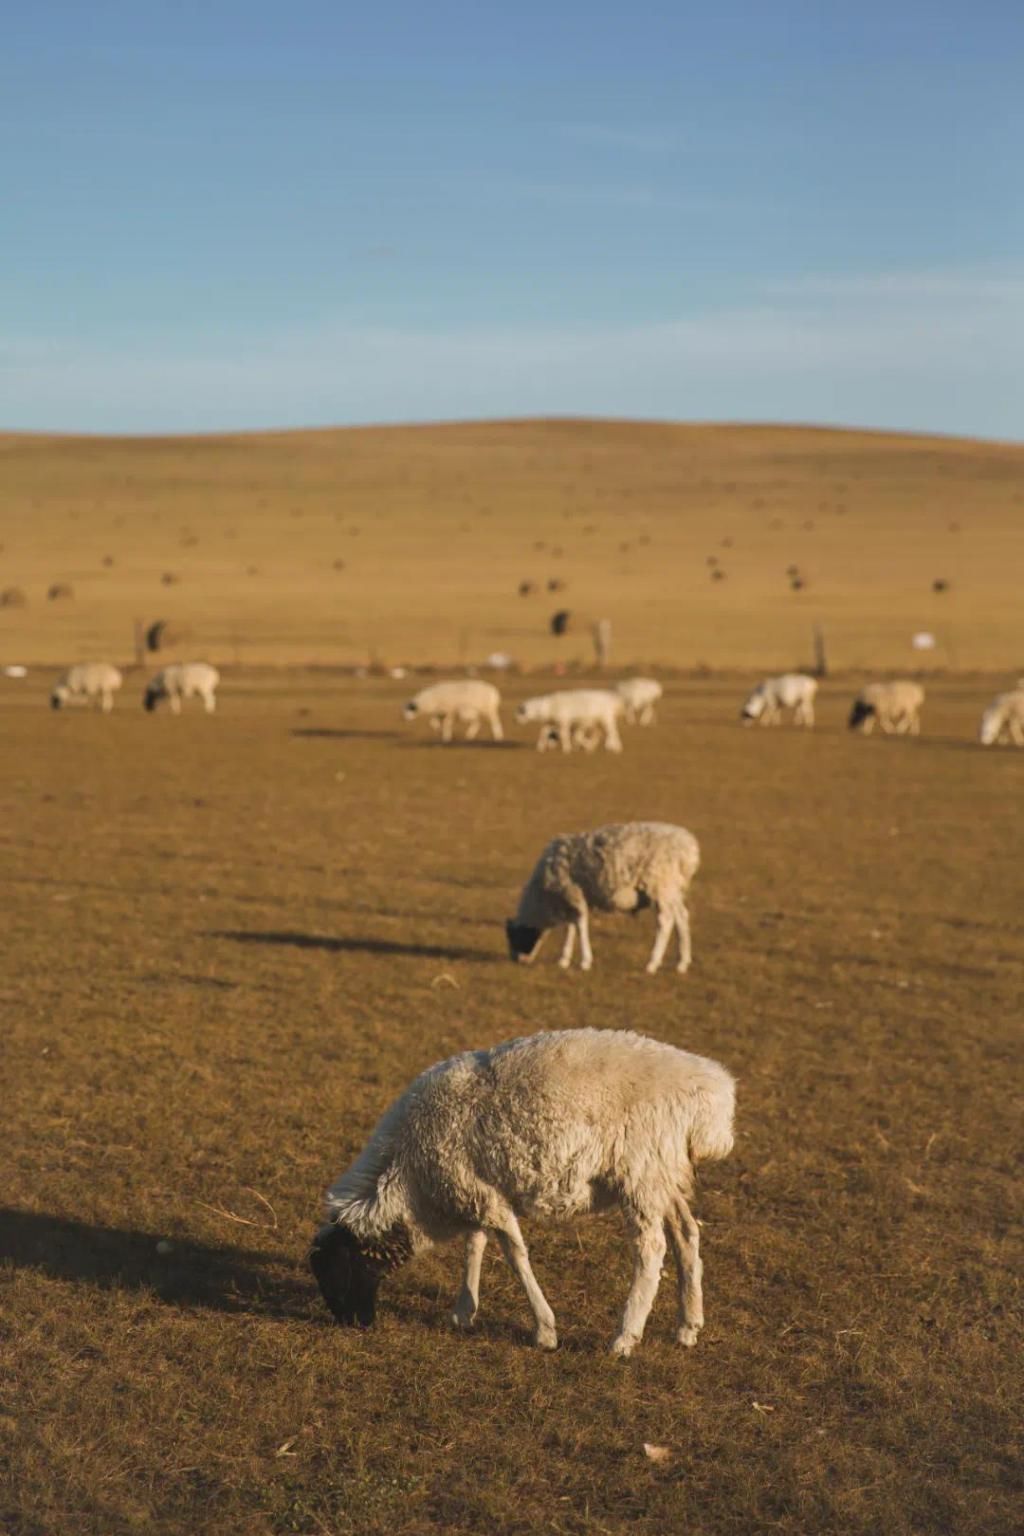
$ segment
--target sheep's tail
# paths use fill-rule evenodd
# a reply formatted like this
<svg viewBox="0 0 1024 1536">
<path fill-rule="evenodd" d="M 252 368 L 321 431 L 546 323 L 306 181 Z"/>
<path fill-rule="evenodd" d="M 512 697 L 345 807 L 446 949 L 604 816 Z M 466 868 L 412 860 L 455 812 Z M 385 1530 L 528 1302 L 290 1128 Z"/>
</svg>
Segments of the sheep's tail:
<svg viewBox="0 0 1024 1536">
<path fill-rule="evenodd" d="M 689 1155 L 692 1163 L 721 1160 L 728 1156 L 734 1145 L 733 1123 L 735 1104 L 735 1082 L 729 1073 L 716 1065 L 715 1073 L 705 1076 L 693 1093 L 689 1139 Z"/>
</svg>

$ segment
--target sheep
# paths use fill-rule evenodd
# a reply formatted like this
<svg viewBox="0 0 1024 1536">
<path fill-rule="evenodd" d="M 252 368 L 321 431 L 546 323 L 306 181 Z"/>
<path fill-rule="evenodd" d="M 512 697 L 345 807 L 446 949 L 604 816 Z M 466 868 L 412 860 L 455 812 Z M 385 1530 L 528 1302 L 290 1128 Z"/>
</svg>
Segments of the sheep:
<svg viewBox="0 0 1024 1536">
<path fill-rule="evenodd" d="M 616 692 L 623 698 L 625 717 L 626 721 L 631 724 L 637 723 L 643 726 L 652 725 L 655 719 L 654 705 L 662 697 L 663 691 L 662 684 L 653 679 L 637 677 L 620 680 L 616 685 Z"/>
<path fill-rule="evenodd" d="M 980 722 L 979 737 L 982 744 L 987 746 L 1007 740 L 1018 746 L 1024 746 L 1024 679 L 1016 688 L 997 696 L 985 711 Z"/>
<path fill-rule="evenodd" d="M 925 697 L 923 688 L 915 682 L 904 680 L 870 683 L 856 695 L 847 724 L 851 730 L 860 728 L 865 735 L 870 733 L 877 718 L 882 733 L 918 735 L 920 730 L 919 713 Z"/>
<path fill-rule="evenodd" d="M 757 720 L 763 725 L 781 725 L 783 708 L 793 709 L 794 724 L 811 728 L 814 724 L 814 702 L 819 683 L 813 676 L 791 673 L 766 678 L 756 686 L 747 699 L 741 712 L 741 719 L 748 725 Z"/>
<path fill-rule="evenodd" d="M 674 926 L 679 938 L 678 972 L 686 973 L 692 958 L 689 918 L 684 898 L 699 867 L 700 851 L 696 838 L 686 829 L 671 824 L 637 822 L 605 826 L 592 832 L 557 836 L 545 847 L 520 897 L 516 916 L 505 923 L 511 959 L 531 965 L 547 932 L 565 923 L 568 927 L 558 966 L 566 970 L 571 966 L 576 935 L 580 942 L 580 968 L 588 971 L 593 965 L 588 919 L 590 909 L 614 913 L 633 913 L 653 905 L 657 921 L 656 937 L 646 971 L 653 975 L 662 963 Z"/>
<path fill-rule="evenodd" d="M 537 749 L 542 752 L 549 743 L 550 729 L 556 729 L 563 752 L 570 752 L 575 736 L 579 744 L 593 733 L 603 732 L 605 749 L 619 753 L 623 749 L 617 723 L 624 710 L 624 701 L 618 694 L 609 690 L 580 689 L 561 691 L 524 700 L 517 708 L 516 719 L 519 723 L 536 722 L 542 726 Z"/>
<path fill-rule="evenodd" d="M 611 1354 L 627 1358 L 640 1341 L 657 1292 L 668 1239 L 678 1276 L 676 1341 L 692 1348 L 704 1323 L 699 1229 L 690 1209 L 698 1162 L 727 1158 L 733 1146 L 735 1082 L 723 1065 L 629 1031 L 583 1029 L 538 1034 L 452 1057 L 422 1073 L 380 1119 L 363 1151 L 326 1193 L 326 1221 L 314 1239 L 309 1260 L 324 1300 L 339 1323 L 367 1328 L 374 1322 L 379 1283 L 408 1259 L 438 1243 L 462 1236 L 466 1244 L 463 1282 L 451 1318 L 457 1328 L 470 1329 L 478 1312 L 481 1265 L 488 1237 L 493 1234 L 526 1294 L 535 1320 L 534 1343 L 555 1350 L 558 1342 L 554 1315 L 533 1273 L 518 1218 L 531 1214 L 561 1220 L 618 1205 L 630 1229 L 635 1259 L 633 1279 Z"/>
<path fill-rule="evenodd" d="M 468 678 L 441 682 L 424 688 L 403 706 L 403 719 L 412 720 L 422 716 L 429 717 L 432 729 L 440 731 L 442 741 L 448 743 L 452 738 L 454 722 L 458 720 L 467 722 L 466 739 L 473 740 L 479 732 L 481 720 L 487 720 L 493 740 L 502 741 L 503 733 L 499 713 L 501 698 L 498 688 L 486 681 Z"/>
<path fill-rule="evenodd" d="M 148 711 L 154 711 L 161 699 L 167 699 L 174 714 L 180 714 L 183 700 L 193 696 L 201 697 L 206 713 L 215 713 L 216 705 L 215 691 L 221 677 L 216 668 L 204 662 L 170 664 L 157 673 L 148 683 L 144 696 L 144 708 Z"/>
<path fill-rule="evenodd" d="M 101 662 L 91 662 L 74 665 L 62 676 L 53 688 L 50 698 L 51 709 L 58 710 L 68 705 L 90 703 L 104 712 L 111 712 L 114 702 L 113 695 L 123 684 L 123 675 L 115 666 Z"/>
</svg>

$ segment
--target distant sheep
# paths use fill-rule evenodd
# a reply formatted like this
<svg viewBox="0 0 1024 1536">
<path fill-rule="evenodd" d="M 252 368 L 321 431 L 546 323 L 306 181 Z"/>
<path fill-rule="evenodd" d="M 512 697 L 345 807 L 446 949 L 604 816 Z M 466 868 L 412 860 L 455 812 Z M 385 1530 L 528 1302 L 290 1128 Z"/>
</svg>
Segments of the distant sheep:
<svg viewBox="0 0 1024 1536">
<path fill-rule="evenodd" d="M 986 746 L 1006 741 L 1018 746 L 1024 746 L 1024 682 L 1015 689 L 997 696 L 985 711 L 980 722 L 979 738 L 982 744 Z"/>
<path fill-rule="evenodd" d="M 510 955 L 520 963 L 531 965 L 548 930 L 567 924 L 567 932 L 559 962 L 563 970 L 571 966 L 575 939 L 579 934 L 581 970 L 589 970 L 593 963 L 588 923 L 590 909 L 614 913 L 632 913 L 653 905 L 658 929 L 646 972 L 653 974 L 661 965 L 674 927 L 679 937 L 679 972 L 688 970 L 692 956 L 686 894 L 700 864 L 698 840 L 687 830 L 670 824 L 637 822 L 606 826 L 593 832 L 558 836 L 545 847 L 522 893 L 515 918 L 505 923 Z"/>
<path fill-rule="evenodd" d="M 634 1276 L 611 1354 L 627 1358 L 641 1340 L 658 1288 L 667 1245 L 671 1245 L 678 1279 L 677 1343 L 692 1347 L 704 1322 L 699 1227 L 690 1210 L 698 1163 L 727 1157 L 733 1146 L 735 1083 L 720 1064 L 630 1032 L 581 1029 L 540 1034 L 452 1057 L 422 1073 L 382 1116 L 364 1149 L 326 1194 L 326 1222 L 314 1240 L 309 1260 L 324 1300 L 339 1323 L 367 1327 L 374 1323 L 379 1282 L 416 1254 L 461 1235 L 467 1242 L 463 1283 L 452 1317 L 458 1328 L 470 1328 L 478 1312 L 481 1266 L 488 1237 L 494 1235 L 529 1300 L 538 1348 L 557 1348 L 556 1319 L 532 1271 L 518 1217 L 535 1214 L 563 1221 L 618 1205 L 627 1220 L 634 1250 Z"/>
<path fill-rule="evenodd" d="M 47 591 L 47 599 L 53 601 L 71 599 L 74 595 L 73 587 L 68 583 L 58 582 L 52 584 Z"/>
<path fill-rule="evenodd" d="M 635 677 L 622 680 L 616 684 L 616 691 L 623 700 L 626 723 L 647 726 L 653 724 L 655 720 L 654 706 L 663 694 L 663 688 L 660 682 L 653 679 L 641 677 Z"/>
<path fill-rule="evenodd" d="M 611 690 L 579 689 L 561 691 L 528 699 L 518 706 L 515 719 L 520 723 L 537 723 L 542 727 L 537 748 L 542 752 L 549 745 L 552 730 L 556 731 L 563 752 L 569 752 L 574 744 L 581 745 L 588 739 L 603 734 L 605 748 L 618 753 L 623 749 L 618 727 L 618 719 L 624 711 L 624 700 Z"/>
<path fill-rule="evenodd" d="M 763 725 L 781 725 L 783 709 L 792 709 L 794 713 L 794 724 L 811 728 L 814 724 L 814 703 L 818 687 L 817 679 L 803 674 L 785 674 L 765 679 L 754 688 L 743 706 L 741 717 L 746 725 L 758 721 Z"/>
<path fill-rule="evenodd" d="M 168 700 L 172 713 L 180 715 L 183 700 L 199 696 L 207 713 L 213 713 L 217 709 L 215 692 L 220 680 L 220 675 L 216 668 L 204 662 L 170 664 L 164 668 L 151 679 L 146 689 L 143 702 L 146 710 L 152 712 L 163 699 Z"/>
<path fill-rule="evenodd" d="M 920 734 L 920 711 L 925 697 L 923 687 L 907 679 L 867 684 L 855 698 L 848 721 L 849 729 L 860 729 L 864 735 L 871 734 L 876 718 L 884 734 Z"/>
<path fill-rule="evenodd" d="M 442 742 L 449 742 L 452 738 L 454 723 L 458 720 L 467 723 L 466 740 L 476 739 L 482 721 L 488 722 L 493 740 L 502 741 L 503 735 L 499 711 L 501 700 L 499 690 L 490 682 L 466 678 L 437 683 L 422 690 L 405 704 L 402 712 L 405 720 L 429 717 L 431 728 L 440 731 Z"/>
<path fill-rule="evenodd" d="M 50 699 L 52 709 L 58 710 L 70 705 L 91 705 L 105 712 L 111 712 L 114 702 L 113 695 L 123 684 L 123 675 L 117 668 L 107 663 L 92 662 L 75 665 L 65 673 L 53 688 Z"/>
</svg>

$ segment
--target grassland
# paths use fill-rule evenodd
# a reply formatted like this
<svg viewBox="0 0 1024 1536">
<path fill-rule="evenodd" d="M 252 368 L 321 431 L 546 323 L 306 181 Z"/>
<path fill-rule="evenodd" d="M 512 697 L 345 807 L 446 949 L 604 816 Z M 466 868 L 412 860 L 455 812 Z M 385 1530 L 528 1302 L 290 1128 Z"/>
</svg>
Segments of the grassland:
<svg viewBox="0 0 1024 1536">
<path fill-rule="evenodd" d="M 144 715 L 131 678 L 114 715 L 45 710 L 45 685 L 0 680 L 0 942 L 5 1145 L 0 1528 L 11 1536 L 216 1534 L 974 1532 L 997 1536 L 1016 1527 L 1021 1373 L 1018 1130 L 1019 1026 L 1024 995 L 1024 902 L 1018 819 L 1024 753 L 981 749 L 970 739 L 994 681 L 946 678 L 931 684 L 921 739 L 851 738 L 843 728 L 848 687 L 827 684 L 815 732 L 741 730 L 735 682 L 675 680 L 656 730 L 630 732 L 623 756 L 536 756 L 515 730 L 506 746 L 443 747 L 398 724 L 402 684 L 318 673 L 228 675 L 217 717 Z M 603 1355 L 628 1284 L 629 1255 L 614 1219 L 528 1232 L 538 1276 L 551 1297 L 563 1346 L 551 1357 L 530 1349 L 528 1313 L 511 1277 L 489 1256 L 478 1333 L 451 1336 L 447 1312 L 459 1255 L 447 1250 L 403 1270 L 383 1294 L 379 1327 L 364 1335 L 335 1328 L 303 1264 L 320 1194 L 381 1110 L 419 1068 L 463 1048 L 543 1027 L 629 1025 L 723 1060 L 740 1078 L 739 1140 L 731 1161 L 708 1170 L 697 1202 L 703 1220 L 708 1327 L 694 1352 L 671 1343 L 672 1298 L 664 1286 L 641 1350 L 626 1366 Z M 596 970 L 569 975 L 510 966 L 500 926 L 540 844 L 556 830 L 634 816 L 662 817 L 690 826 L 705 855 L 693 898 L 695 967 L 687 978 L 641 975 L 648 923 L 624 918 L 595 925 Z M 169 561 L 186 506 L 226 572 L 248 556 L 228 554 L 223 504 L 198 490 L 237 447 L 195 445 L 196 484 L 186 498 L 172 470 L 188 456 L 158 445 L 137 447 L 151 484 L 165 473 Z M 994 474 L 959 500 L 1005 508 L 973 543 L 968 509 L 961 535 L 917 566 L 970 590 L 980 549 L 1011 547 L 1009 483 Z M 745 580 L 680 587 L 673 650 L 729 591 L 720 626 L 702 634 L 701 654 L 718 643 L 736 659 L 755 636 L 731 596 Z M 326 578 L 281 622 L 280 657 L 320 644 L 329 621 Z M 1019 624 L 994 587 L 989 604 L 971 599 L 970 658 L 1001 654 Z M 503 604 L 514 578 L 547 568 L 506 527 L 494 588 L 465 598 L 460 615 Z M 916 516 L 947 522 L 962 461 L 943 446 L 875 450 L 878 475 L 930 453 L 948 467 L 945 511 L 907 494 Z M 80 574 L 86 543 L 53 544 L 45 576 L 73 575 L 82 613 L 95 587 Z M 427 595 L 403 619 L 396 655 L 428 635 L 428 595 L 455 626 L 446 588 Z M 355 637 L 364 612 L 360 558 L 339 579 L 338 610 Z M 262 473 L 249 459 L 250 538 L 270 540 Z M 46 450 L 66 454 L 67 510 L 85 495 L 86 444 Z M 108 647 L 132 607 L 98 600 L 92 635 Z M 765 604 L 782 647 L 797 645 L 789 593 Z M 836 480 L 847 479 L 851 526 L 866 492 L 831 434 Z M 620 632 L 654 647 L 639 597 L 624 602 Z M 121 565 L 142 591 L 126 486 Z M 49 610 L 32 603 L 32 646 L 54 659 Z M 337 439 L 325 440 L 324 495 L 342 461 Z M 1019 465 L 1010 451 L 972 449 L 994 465 Z M 305 557 L 283 547 L 280 562 L 294 575 Z M 645 1458 L 644 1441 L 669 1448 L 669 1461 Z M 598 455 L 588 496 L 609 482 Z M 114 450 L 95 448 L 97 485 Z M 26 485 L 33 449 L 13 455 Z M 551 429 L 553 454 L 576 430 Z"/>
<path fill-rule="evenodd" d="M 182 652 L 234 663 L 474 662 L 502 650 L 528 666 L 589 656 L 588 619 L 612 618 L 616 660 L 678 667 L 785 667 L 808 662 L 814 623 L 825 631 L 834 668 L 904 668 L 921 660 L 944 668 L 1018 672 L 1024 668 L 1024 608 L 1018 599 L 1024 559 L 1024 447 L 856 432 L 563 421 L 160 440 L 0 438 L 0 588 L 21 587 L 28 606 L 0 609 L 0 660 L 55 665 L 88 658 L 131 659 L 133 621 L 167 618 L 187 633 Z M 580 628 L 554 648 L 546 630 L 554 609 L 571 608 Z M 911 651 L 910 638 L 918 630 L 934 631 L 939 645 L 924 658 Z M 44 594 L 55 581 L 72 585 L 74 599 L 48 603 Z M 798 566 L 806 585 L 794 592 L 785 573 Z M 537 584 L 529 598 L 517 596 L 522 580 Z"/>
</svg>

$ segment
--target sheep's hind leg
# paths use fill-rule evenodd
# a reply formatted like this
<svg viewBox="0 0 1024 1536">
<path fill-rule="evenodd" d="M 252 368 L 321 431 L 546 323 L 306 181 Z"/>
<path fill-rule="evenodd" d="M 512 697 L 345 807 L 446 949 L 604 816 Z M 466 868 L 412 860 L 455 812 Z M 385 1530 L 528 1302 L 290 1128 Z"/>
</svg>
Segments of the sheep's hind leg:
<svg viewBox="0 0 1024 1536">
<path fill-rule="evenodd" d="M 494 1228 L 506 1260 L 523 1287 L 533 1312 L 536 1324 L 534 1339 L 539 1348 L 555 1349 L 558 1343 L 555 1317 L 532 1271 L 526 1245 L 514 1213 L 510 1209 L 503 1219 L 503 1224 Z"/>
<path fill-rule="evenodd" d="M 499 714 L 495 713 L 489 716 L 489 721 L 492 738 L 497 741 L 503 741 L 503 732 Z"/>
<path fill-rule="evenodd" d="M 478 1229 L 467 1234 L 463 1285 L 453 1308 L 452 1321 L 460 1329 L 469 1329 L 472 1325 L 479 1307 L 479 1290 L 482 1263 L 488 1237 L 484 1230 Z"/>
<path fill-rule="evenodd" d="M 658 904 L 656 909 L 657 913 L 657 930 L 654 944 L 646 970 L 648 974 L 654 974 L 661 966 L 675 922 L 674 910 L 666 905 Z"/>
<path fill-rule="evenodd" d="M 474 740 L 479 732 L 480 726 L 480 721 L 478 716 L 473 716 L 469 723 L 465 735 L 465 740 Z"/>
<path fill-rule="evenodd" d="M 666 1218 L 665 1226 L 672 1247 L 678 1278 L 678 1300 L 677 1341 L 685 1347 L 691 1347 L 696 1343 L 698 1333 L 704 1323 L 702 1292 L 702 1263 L 699 1251 L 699 1228 L 685 1200 L 678 1196 L 675 1208 Z"/>
<path fill-rule="evenodd" d="M 611 1345 L 611 1354 L 626 1359 L 640 1341 L 657 1292 L 666 1248 L 666 1240 L 663 1220 L 659 1220 L 638 1225 L 635 1229 L 635 1262 L 633 1282 L 625 1307 L 619 1333 Z"/>
</svg>

